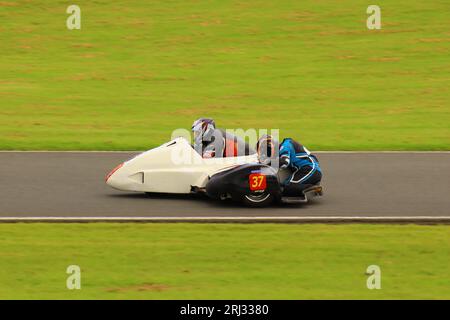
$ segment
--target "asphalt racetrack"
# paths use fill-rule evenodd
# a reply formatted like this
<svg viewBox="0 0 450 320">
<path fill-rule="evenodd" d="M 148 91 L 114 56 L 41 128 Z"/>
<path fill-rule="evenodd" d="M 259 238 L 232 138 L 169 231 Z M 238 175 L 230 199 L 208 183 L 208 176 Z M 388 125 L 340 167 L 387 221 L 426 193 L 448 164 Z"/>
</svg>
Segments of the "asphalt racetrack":
<svg viewBox="0 0 450 320">
<path fill-rule="evenodd" d="M 131 157 L 136 153 L 118 152 L 0 152 L 0 218 L 11 217 L 157 217 L 169 218 L 178 217 L 212 218 L 259 217 L 411 217 L 439 217 L 450 218 L 450 153 L 318 153 L 324 175 L 324 196 L 306 205 L 275 205 L 269 208 L 257 209 L 247 208 L 231 203 L 214 201 L 202 196 L 184 195 L 148 195 L 140 193 L 121 192 L 110 188 L 104 182 L 104 175 L 118 164 Z"/>
</svg>

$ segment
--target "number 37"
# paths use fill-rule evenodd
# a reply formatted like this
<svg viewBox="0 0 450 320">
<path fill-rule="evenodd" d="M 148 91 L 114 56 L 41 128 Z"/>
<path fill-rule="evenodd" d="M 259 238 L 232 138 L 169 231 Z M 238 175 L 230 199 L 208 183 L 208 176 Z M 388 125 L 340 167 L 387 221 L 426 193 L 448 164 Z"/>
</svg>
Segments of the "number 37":
<svg viewBox="0 0 450 320">
<path fill-rule="evenodd" d="M 249 177 L 250 190 L 252 191 L 261 190 L 265 190 L 266 188 L 266 176 L 261 174 L 251 174 Z"/>
</svg>

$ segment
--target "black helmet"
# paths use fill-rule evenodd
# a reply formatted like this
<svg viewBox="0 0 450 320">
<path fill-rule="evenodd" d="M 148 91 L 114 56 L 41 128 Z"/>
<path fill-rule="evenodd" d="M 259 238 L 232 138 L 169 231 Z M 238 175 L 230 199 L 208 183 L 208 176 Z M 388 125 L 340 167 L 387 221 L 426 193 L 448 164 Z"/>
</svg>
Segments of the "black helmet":
<svg viewBox="0 0 450 320">
<path fill-rule="evenodd" d="M 195 145 L 199 145 L 204 141 L 210 141 L 213 135 L 215 128 L 215 123 L 213 119 L 207 118 L 200 118 L 195 121 L 194 122 L 192 126 L 192 132 L 194 133 L 194 137 Z"/>
<path fill-rule="evenodd" d="M 259 162 L 263 164 L 270 165 L 272 159 L 274 159 L 278 154 L 278 143 L 276 139 L 275 139 L 270 135 L 263 135 L 258 141 L 256 146 L 258 158 Z"/>
</svg>

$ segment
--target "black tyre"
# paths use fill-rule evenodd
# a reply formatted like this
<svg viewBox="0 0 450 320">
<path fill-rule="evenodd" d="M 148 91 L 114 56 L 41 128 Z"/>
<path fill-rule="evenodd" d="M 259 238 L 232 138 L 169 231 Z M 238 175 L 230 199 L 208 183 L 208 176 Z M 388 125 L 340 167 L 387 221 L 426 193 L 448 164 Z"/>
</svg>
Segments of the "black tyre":
<svg viewBox="0 0 450 320">
<path fill-rule="evenodd" d="M 264 191 L 266 192 L 256 193 L 251 193 L 243 195 L 240 200 L 244 204 L 249 207 L 265 207 L 269 205 L 273 202 L 274 198 L 274 197 L 271 193 Z"/>
</svg>

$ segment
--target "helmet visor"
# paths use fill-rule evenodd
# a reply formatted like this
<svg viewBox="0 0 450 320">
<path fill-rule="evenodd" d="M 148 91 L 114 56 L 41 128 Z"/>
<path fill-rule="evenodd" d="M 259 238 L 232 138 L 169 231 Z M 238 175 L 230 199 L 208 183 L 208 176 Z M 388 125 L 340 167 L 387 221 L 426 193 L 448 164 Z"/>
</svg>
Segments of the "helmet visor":
<svg viewBox="0 0 450 320">
<path fill-rule="evenodd" d="M 192 127 L 192 129 L 194 137 L 195 144 L 199 144 L 202 143 L 202 136 L 203 134 L 202 123 L 199 123 L 195 125 Z"/>
<path fill-rule="evenodd" d="M 276 151 L 275 146 L 272 140 L 270 139 L 265 139 L 259 142 L 257 150 L 258 160 L 263 164 L 269 164 L 276 154 Z"/>
</svg>

